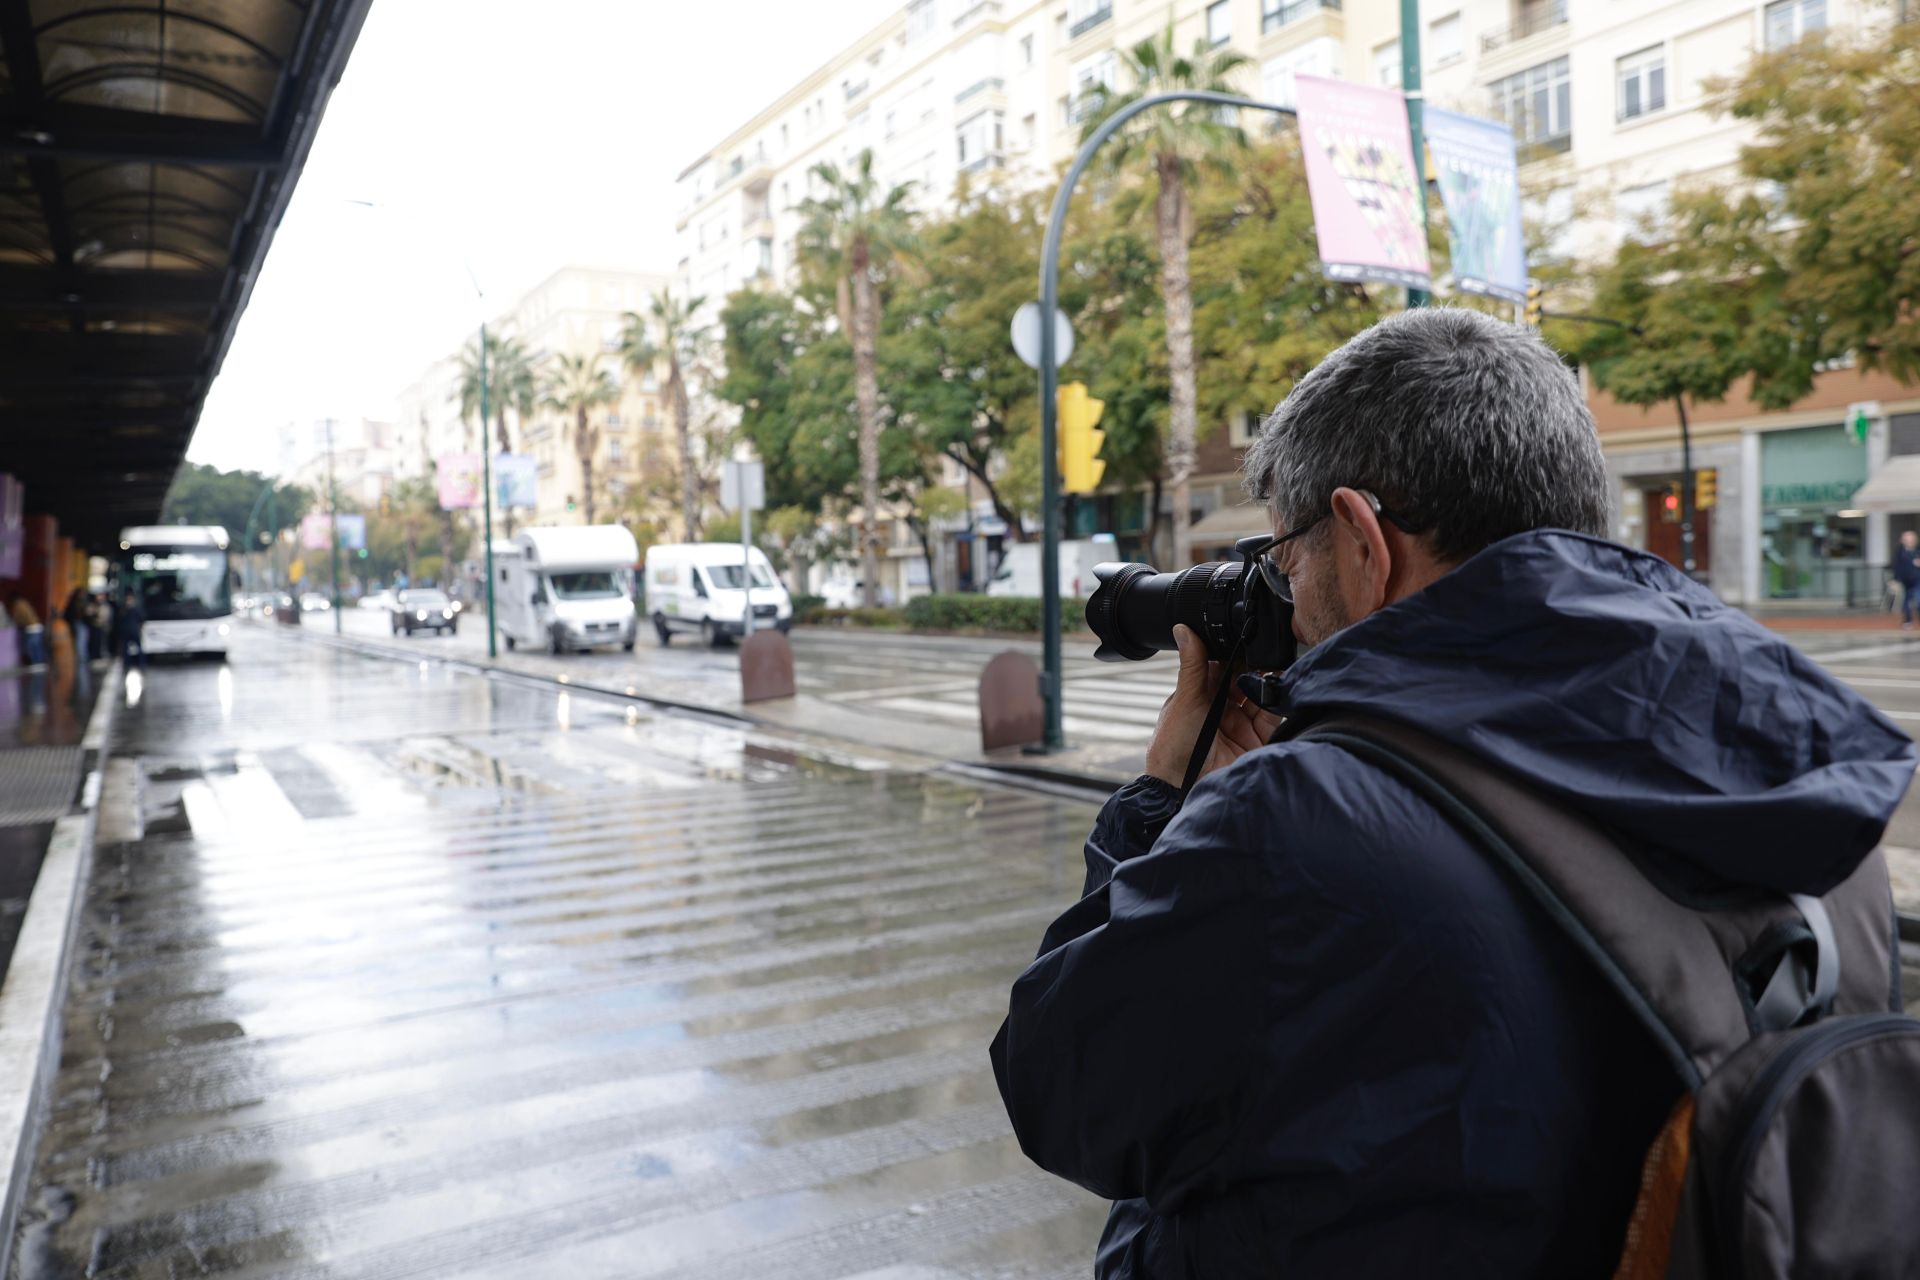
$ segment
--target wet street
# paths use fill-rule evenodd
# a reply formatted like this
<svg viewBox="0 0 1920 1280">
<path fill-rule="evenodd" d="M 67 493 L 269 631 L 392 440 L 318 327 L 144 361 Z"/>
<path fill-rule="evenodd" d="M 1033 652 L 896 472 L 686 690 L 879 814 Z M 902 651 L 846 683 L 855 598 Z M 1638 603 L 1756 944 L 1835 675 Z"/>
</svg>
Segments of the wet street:
<svg viewBox="0 0 1920 1280">
<path fill-rule="evenodd" d="M 1029 1165 L 1011 1138 L 985 1055 L 1009 986 L 1048 921 L 1076 895 L 1091 803 L 866 760 L 800 753 L 771 735 L 490 678 L 443 665 L 374 660 L 257 627 L 240 627 L 230 665 L 159 665 L 129 681 L 114 730 L 65 1026 L 66 1046 L 16 1255 L 20 1277 L 335 1276 L 1041 1277 L 1086 1275 L 1105 1206 Z"/>
</svg>

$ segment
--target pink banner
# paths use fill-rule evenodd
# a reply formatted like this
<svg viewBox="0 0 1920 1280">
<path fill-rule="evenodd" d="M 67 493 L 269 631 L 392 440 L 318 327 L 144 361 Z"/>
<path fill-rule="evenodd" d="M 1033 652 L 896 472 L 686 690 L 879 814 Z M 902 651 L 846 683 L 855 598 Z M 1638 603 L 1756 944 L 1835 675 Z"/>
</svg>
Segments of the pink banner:
<svg viewBox="0 0 1920 1280">
<path fill-rule="evenodd" d="M 1426 189 L 1416 176 L 1404 98 L 1399 92 L 1314 76 L 1295 76 L 1300 134 L 1323 269 L 1329 278 L 1344 281 L 1368 280 L 1423 288 L 1430 287 L 1431 273 L 1423 215 Z"/>
<path fill-rule="evenodd" d="M 482 467 L 480 455 L 476 453 L 451 453 L 440 456 L 437 463 L 437 480 L 439 504 L 445 510 L 471 509 L 480 505 L 482 481 L 481 477 Z"/>
<path fill-rule="evenodd" d="M 301 522 L 301 547 L 306 550 L 327 549 L 331 546 L 332 522 L 327 512 L 305 514 Z"/>
</svg>

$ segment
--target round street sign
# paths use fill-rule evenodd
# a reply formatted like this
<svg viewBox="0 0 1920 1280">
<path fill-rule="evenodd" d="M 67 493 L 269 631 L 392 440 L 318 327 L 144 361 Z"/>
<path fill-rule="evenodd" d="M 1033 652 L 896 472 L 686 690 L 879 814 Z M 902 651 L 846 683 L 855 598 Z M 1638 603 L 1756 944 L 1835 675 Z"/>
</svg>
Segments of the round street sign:
<svg viewBox="0 0 1920 1280">
<path fill-rule="evenodd" d="M 1040 325 L 1041 310 L 1038 302 L 1029 302 L 1018 308 L 1011 322 L 1011 342 L 1019 358 L 1033 368 L 1039 369 L 1042 335 Z M 1055 307 L 1054 315 L 1055 353 L 1056 367 L 1064 365 L 1074 351 L 1074 335 L 1069 321 L 1064 312 Z"/>
</svg>

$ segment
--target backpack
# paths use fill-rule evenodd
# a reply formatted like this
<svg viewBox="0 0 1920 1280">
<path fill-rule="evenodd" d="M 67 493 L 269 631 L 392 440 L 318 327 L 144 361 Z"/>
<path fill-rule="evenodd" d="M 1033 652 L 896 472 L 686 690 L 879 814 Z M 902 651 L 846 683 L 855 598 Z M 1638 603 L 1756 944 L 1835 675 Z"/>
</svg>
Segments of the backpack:
<svg viewBox="0 0 1920 1280">
<path fill-rule="evenodd" d="M 1535 793 L 1497 767 L 1397 722 L 1338 713 L 1281 736 L 1333 744 L 1409 785 L 1498 861 L 1597 966 L 1669 1058 L 1686 1089 L 1648 1153 L 1615 1280 L 1920 1276 L 1920 1022 L 1903 1014 L 1898 936 L 1885 858 L 1877 849 L 1842 883 L 1820 898 L 1747 889 L 1709 891 L 1676 883 L 1673 873 L 1624 846 L 1600 826 Z"/>
</svg>

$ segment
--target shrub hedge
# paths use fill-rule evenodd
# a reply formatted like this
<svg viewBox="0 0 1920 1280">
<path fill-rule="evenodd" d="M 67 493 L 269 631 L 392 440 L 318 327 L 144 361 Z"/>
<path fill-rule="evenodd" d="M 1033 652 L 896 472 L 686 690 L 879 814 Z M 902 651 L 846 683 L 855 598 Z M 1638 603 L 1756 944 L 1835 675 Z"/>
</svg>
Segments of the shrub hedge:
<svg viewBox="0 0 1920 1280">
<path fill-rule="evenodd" d="M 1042 600 L 1036 597 L 996 597 L 972 593 L 922 595 L 908 601 L 904 611 L 905 622 L 912 629 L 942 631 L 971 630 L 1038 633 L 1042 627 Z M 1061 600 L 1061 617 L 1064 631 L 1084 628 L 1084 600 Z"/>
</svg>

